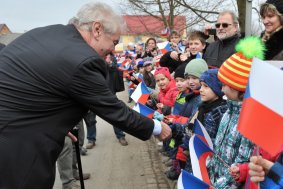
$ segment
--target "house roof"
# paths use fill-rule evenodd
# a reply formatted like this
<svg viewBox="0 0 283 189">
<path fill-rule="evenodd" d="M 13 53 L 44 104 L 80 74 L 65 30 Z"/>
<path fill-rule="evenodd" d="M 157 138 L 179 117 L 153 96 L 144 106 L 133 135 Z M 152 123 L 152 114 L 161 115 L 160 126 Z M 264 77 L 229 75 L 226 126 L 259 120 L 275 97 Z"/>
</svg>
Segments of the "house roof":
<svg viewBox="0 0 283 189">
<path fill-rule="evenodd" d="M 12 33 L 8 34 L 0 35 L 0 43 L 2 43 L 6 45 L 7 45 L 21 35 L 23 34 L 21 33 Z"/>
<path fill-rule="evenodd" d="M 3 23 L 4 24 L 0 24 L 0 35 L 2 31 L 2 30 L 6 29 L 6 32 L 5 30 L 4 34 L 8 33 L 12 33 L 11 32 L 7 25 Z"/>
<path fill-rule="evenodd" d="M 144 34 L 153 33 L 159 35 L 161 34 L 161 31 L 165 29 L 165 27 L 162 21 L 152 16 L 142 15 L 124 15 L 123 17 L 125 21 L 128 29 L 121 34 L 125 35 L 129 34 L 127 35 Z M 186 20 L 185 16 L 176 16 L 174 19 L 174 30 L 178 31 L 181 35 L 183 35 L 185 31 L 186 25 Z"/>
</svg>

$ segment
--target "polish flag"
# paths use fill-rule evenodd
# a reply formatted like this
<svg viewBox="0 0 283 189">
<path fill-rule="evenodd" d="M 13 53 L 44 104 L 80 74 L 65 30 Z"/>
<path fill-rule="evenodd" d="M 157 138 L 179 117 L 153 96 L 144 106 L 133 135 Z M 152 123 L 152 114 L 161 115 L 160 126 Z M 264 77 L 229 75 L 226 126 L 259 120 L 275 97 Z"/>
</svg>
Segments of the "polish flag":
<svg viewBox="0 0 283 189">
<path fill-rule="evenodd" d="M 149 96 L 150 96 L 150 92 L 147 88 L 145 84 L 142 82 L 140 82 L 133 93 L 132 92 L 131 98 L 137 103 L 146 104 L 147 101 Z"/>
<path fill-rule="evenodd" d="M 283 71 L 276 67 L 258 59 L 254 58 L 250 74 L 249 79 L 248 85 L 246 90 L 242 107 L 239 120 L 238 127 L 239 132 L 247 138 L 271 154 L 275 155 L 283 144 L 283 139 L 282 135 L 283 131 L 283 87 L 282 83 L 283 79 Z"/>
<path fill-rule="evenodd" d="M 142 104 L 138 103 L 133 107 L 134 110 L 147 117 L 152 119 L 154 114 L 155 110 L 152 109 Z"/>
</svg>

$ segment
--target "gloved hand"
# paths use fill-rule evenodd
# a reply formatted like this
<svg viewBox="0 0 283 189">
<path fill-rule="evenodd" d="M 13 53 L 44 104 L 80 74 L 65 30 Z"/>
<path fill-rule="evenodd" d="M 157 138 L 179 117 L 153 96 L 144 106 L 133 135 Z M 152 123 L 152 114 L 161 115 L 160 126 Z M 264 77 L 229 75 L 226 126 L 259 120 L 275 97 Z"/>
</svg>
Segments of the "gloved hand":
<svg viewBox="0 0 283 189">
<path fill-rule="evenodd" d="M 154 114 L 153 118 L 158 120 L 161 121 L 164 119 L 164 115 L 160 113 L 157 111 L 155 111 Z"/>
</svg>

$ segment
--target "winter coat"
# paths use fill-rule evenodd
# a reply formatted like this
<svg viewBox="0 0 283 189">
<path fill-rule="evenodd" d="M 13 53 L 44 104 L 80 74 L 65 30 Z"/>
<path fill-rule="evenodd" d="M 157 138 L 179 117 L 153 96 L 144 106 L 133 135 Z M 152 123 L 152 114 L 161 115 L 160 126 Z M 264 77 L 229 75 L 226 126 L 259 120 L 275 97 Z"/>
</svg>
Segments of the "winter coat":
<svg viewBox="0 0 283 189">
<path fill-rule="evenodd" d="M 172 51 L 170 51 L 166 53 L 160 58 L 160 66 L 165 67 L 167 67 L 169 69 L 170 73 L 174 72 L 180 65 L 183 65 L 185 67 L 189 61 L 195 58 L 197 56 L 193 56 L 193 55 L 187 59 L 188 60 L 182 61 L 180 59 L 180 55 L 182 54 L 179 54 L 179 60 L 175 60 L 170 57 L 170 55 Z"/>
<path fill-rule="evenodd" d="M 280 53 L 282 54 L 283 49 L 283 28 L 280 29 L 280 30 L 272 34 L 269 39 L 265 42 L 266 47 L 265 56 L 265 60 L 282 60 L 282 55 L 281 56 Z"/>
<path fill-rule="evenodd" d="M 267 174 L 265 179 L 264 182 L 262 182 L 260 186 L 261 186 L 262 189 L 282 189 L 283 187 L 283 167 L 282 163 L 283 157 L 283 155 L 282 152 L 276 163 L 273 164 L 273 165 Z"/>
<path fill-rule="evenodd" d="M 209 162 L 207 166 L 211 182 L 215 188 L 228 189 L 235 185 L 236 183 L 229 173 L 229 167 L 233 164 L 248 162 L 254 148 L 254 145 L 247 139 L 240 134 L 237 129 L 237 125 L 242 104 L 242 102 L 232 101 L 228 100 L 227 102 L 228 108 L 223 117 L 220 123 L 216 137 L 215 141 L 215 145 L 214 152 L 217 156 L 215 155 L 209 159 Z M 218 158 L 220 158 L 225 162 L 225 164 Z"/>
<path fill-rule="evenodd" d="M 176 84 L 174 79 L 171 79 L 169 83 L 165 89 L 160 89 L 160 91 L 158 95 L 159 101 L 161 103 L 166 106 L 173 107 L 176 100 L 176 96 L 178 95 L 179 91 L 176 87 Z"/>
<path fill-rule="evenodd" d="M 72 25 L 54 25 L 35 29 L 25 33 L 7 46 L 0 54 L 0 162 L 1 177 L 0 181 L 0 188 L 10 189 L 14 188 L 27 189 L 37 188 L 46 189 L 52 189 L 55 178 L 55 167 L 56 161 L 63 147 L 65 136 L 82 118 L 90 110 L 106 121 L 139 138 L 145 140 L 151 137 L 154 127 L 154 122 L 134 111 L 116 97 L 108 88 L 106 79 L 108 74 L 107 66 L 104 60 L 85 41 L 78 30 Z"/>
<path fill-rule="evenodd" d="M 183 109 L 185 102 L 186 104 L 186 99 L 185 99 L 188 94 L 188 91 L 182 91 L 181 93 L 180 91 L 176 98 L 175 104 L 174 105 L 172 114 L 175 115 L 179 115 L 180 111 Z"/>
<path fill-rule="evenodd" d="M 184 108 L 180 111 L 180 115 L 186 117 L 190 118 L 193 115 L 197 112 L 198 108 L 201 103 L 201 98 L 199 94 L 200 94 L 198 90 L 194 90 L 196 91 L 191 91 L 186 97 L 186 102 L 183 107 Z"/>
<path fill-rule="evenodd" d="M 207 63 L 210 66 L 218 67 L 219 68 L 223 63 L 223 62 L 236 52 L 235 50 L 235 46 L 238 42 L 240 40 L 240 36 L 237 34 L 235 35 L 230 37 L 223 40 L 218 40 L 210 44 L 207 48 L 203 56 L 203 58 Z"/>
<path fill-rule="evenodd" d="M 220 122 L 222 118 L 228 107 L 226 101 L 221 98 L 220 98 L 215 101 L 208 103 L 201 103 L 199 107 L 198 115 L 197 119 L 202 123 L 209 135 L 212 140 L 213 144 L 217 133 Z"/>
</svg>

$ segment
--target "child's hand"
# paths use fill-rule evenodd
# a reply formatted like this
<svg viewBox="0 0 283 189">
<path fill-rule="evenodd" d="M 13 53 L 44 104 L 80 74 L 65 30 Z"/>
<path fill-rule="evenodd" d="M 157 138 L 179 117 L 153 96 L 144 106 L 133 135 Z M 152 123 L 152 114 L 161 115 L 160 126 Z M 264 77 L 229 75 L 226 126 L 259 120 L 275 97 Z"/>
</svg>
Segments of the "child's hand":
<svg viewBox="0 0 283 189">
<path fill-rule="evenodd" d="M 178 60 L 179 59 L 178 54 L 176 51 L 172 51 L 170 54 L 170 57 L 175 60 Z"/>
<path fill-rule="evenodd" d="M 169 124 L 173 122 L 173 118 L 168 118 L 170 117 L 165 116 L 163 121 L 168 124 Z"/>
<path fill-rule="evenodd" d="M 188 55 L 185 53 L 180 55 L 180 60 L 182 61 L 186 61 L 188 59 Z"/>
<path fill-rule="evenodd" d="M 240 175 L 240 170 L 238 166 L 232 165 L 229 170 L 230 175 L 234 178 L 235 182 L 236 181 L 239 179 Z"/>
</svg>

